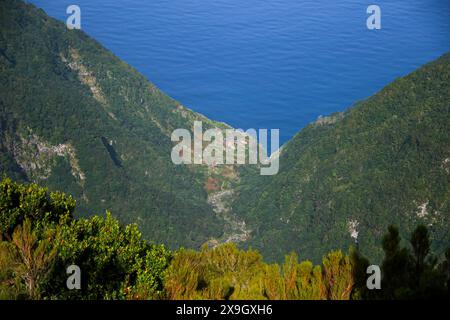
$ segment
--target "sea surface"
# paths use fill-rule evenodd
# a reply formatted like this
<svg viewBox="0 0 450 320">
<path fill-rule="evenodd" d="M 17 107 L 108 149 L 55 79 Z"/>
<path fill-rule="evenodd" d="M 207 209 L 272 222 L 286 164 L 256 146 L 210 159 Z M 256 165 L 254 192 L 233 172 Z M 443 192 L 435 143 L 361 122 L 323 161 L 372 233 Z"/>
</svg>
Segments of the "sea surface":
<svg viewBox="0 0 450 320">
<path fill-rule="evenodd" d="M 444 0 L 312 0 L 105 0 L 32 0 L 31 2 L 42 8 L 50 15 L 62 21 L 67 20 L 66 8 L 73 4 L 80 5 L 82 29 L 142 73 L 165 92 L 185 105 L 213 119 L 225 122 L 237 128 L 280 128 L 281 142 L 285 142 L 300 129 L 319 116 L 344 110 L 355 102 L 371 95 L 398 77 L 405 75 L 450 50 L 450 0 Z M 381 7 L 381 30 L 368 30 L 366 26 L 367 8 L 371 3 Z"/>
</svg>

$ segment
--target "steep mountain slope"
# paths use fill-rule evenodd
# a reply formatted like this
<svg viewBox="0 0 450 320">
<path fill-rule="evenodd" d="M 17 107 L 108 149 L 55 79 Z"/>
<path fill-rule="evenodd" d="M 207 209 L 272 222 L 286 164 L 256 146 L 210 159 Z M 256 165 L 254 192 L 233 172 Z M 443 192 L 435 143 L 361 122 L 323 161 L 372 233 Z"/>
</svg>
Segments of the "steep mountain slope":
<svg viewBox="0 0 450 320">
<path fill-rule="evenodd" d="M 297 251 L 301 257 L 317 261 L 329 250 L 348 247 L 357 238 L 362 252 L 375 260 L 380 256 L 380 239 L 389 224 L 399 225 L 405 236 L 419 223 L 429 224 L 436 253 L 450 242 L 450 107 L 450 55 L 446 55 L 404 78 L 399 79 L 372 97 L 345 112 L 322 118 L 301 131 L 283 147 L 280 160 L 280 174 L 273 176 L 259 176 L 259 172 L 248 166 L 175 166 L 170 159 L 172 144 L 170 134 L 176 128 L 191 128 L 194 120 L 201 120 L 206 127 L 226 127 L 191 111 L 161 92 L 141 75 L 81 31 L 67 29 L 64 24 L 49 17 L 41 10 L 20 1 L 2 0 L 0 6 L 0 172 L 20 181 L 33 181 L 74 195 L 77 200 L 77 215 L 98 214 L 108 209 L 124 223 L 136 222 L 146 238 L 176 247 L 180 246 L 195 247 L 209 240 L 212 245 L 226 241 L 242 242 L 261 250 L 266 257 L 279 260 L 289 251 Z"/>
<path fill-rule="evenodd" d="M 224 237 L 224 221 L 209 202 L 205 185 L 210 175 L 207 168 L 200 166 L 190 167 L 173 165 L 170 157 L 172 146 L 170 135 L 175 128 L 191 128 L 194 120 L 202 120 L 205 126 L 226 126 L 212 121 L 187 109 L 161 92 L 141 75 L 81 31 L 67 29 L 64 24 L 49 17 L 41 10 L 20 1 L 7 0 L 0 3 L 0 174 L 6 174 L 19 181 L 32 181 L 73 194 L 78 202 L 78 215 L 102 214 L 107 208 L 124 223 L 136 222 L 147 239 L 163 242 L 173 247 L 181 246 L 195 247 L 212 238 Z"/>
<path fill-rule="evenodd" d="M 302 130 L 284 146 L 280 158 L 280 173 L 271 177 L 247 177 L 243 180 L 238 199 L 234 204 L 234 210 L 244 217 L 254 231 L 249 244 L 263 252 L 266 257 L 279 260 L 289 250 L 298 252 L 301 257 L 318 259 L 326 252 L 334 248 L 345 248 L 357 239 L 363 253 L 377 261 L 380 256 L 380 243 L 383 232 L 390 223 L 400 227 L 403 235 L 408 235 L 417 224 L 422 223 L 430 226 L 435 252 L 439 254 L 441 249 L 450 243 L 450 53 L 403 78 L 398 79 L 370 98 L 357 104 L 345 112 L 319 119 Z"/>
</svg>

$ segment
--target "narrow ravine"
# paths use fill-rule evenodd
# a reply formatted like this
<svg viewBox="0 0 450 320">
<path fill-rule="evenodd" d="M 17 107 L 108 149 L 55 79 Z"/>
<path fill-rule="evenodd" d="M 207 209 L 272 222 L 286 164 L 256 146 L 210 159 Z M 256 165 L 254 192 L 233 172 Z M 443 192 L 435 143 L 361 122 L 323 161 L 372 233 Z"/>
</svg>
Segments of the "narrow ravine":
<svg viewBox="0 0 450 320">
<path fill-rule="evenodd" d="M 239 177 L 236 171 L 231 165 L 227 167 L 210 167 L 208 171 L 209 178 L 208 182 L 209 189 L 207 186 L 208 195 L 207 202 L 212 206 L 213 210 L 219 219 L 223 221 L 223 234 L 220 238 L 214 239 L 210 239 L 209 244 L 213 247 L 223 243 L 227 243 L 231 242 L 236 243 L 247 241 L 250 237 L 251 230 L 247 227 L 246 222 L 233 213 L 231 204 L 235 198 L 234 185 L 240 181 Z"/>
<path fill-rule="evenodd" d="M 250 236 L 250 231 L 247 227 L 246 222 L 240 219 L 232 212 L 231 208 L 231 204 L 234 197 L 234 193 L 233 189 L 228 189 L 213 193 L 208 196 L 208 203 L 210 203 L 218 217 L 224 221 L 224 235 L 219 239 L 217 239 L 218 243 L 223 243 L 234 242 L 234 243 L 247 241 Z"/>
</svg>

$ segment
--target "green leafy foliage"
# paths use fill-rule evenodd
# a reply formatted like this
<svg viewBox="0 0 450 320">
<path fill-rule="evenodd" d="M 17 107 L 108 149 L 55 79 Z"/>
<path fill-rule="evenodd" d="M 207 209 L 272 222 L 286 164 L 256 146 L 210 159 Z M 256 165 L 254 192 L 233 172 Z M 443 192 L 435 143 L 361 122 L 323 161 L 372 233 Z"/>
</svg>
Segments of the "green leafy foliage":
<svg viewBox="0 0 450 320">
<path fill-rule="evenodd" d="M 0 223 L 0 227 L 5 228 L 11 219 L 6 219 L 10 214 L 16 217 L 12 236 L 5 236 L 6 241 L 0 241 L 0 293 L 8 298 L 53 299 L 153 299 L 162 297 L 164 276 L 172 255 L 164 246 L 151 244 L 145 241 L 135 225 L 122 226 L 109 212 L 105 217 L 95 216 L 89 219 L 72 219 L 72 213 L 74 204 L 72 198 L 60 193 L 48 193 L 47 189 L 33 185 L 19 185 L 6 178 L 1 183 L 0 198 L 6 200 L 13 190 L 21 192 L 17 201 L 0 206 L 0 216 L 5 217 Z M 82 271 L 82 283 L 81 290 L 68 290 L 66 286 L 66 268 L 71 265 L 78 265 Z M 41 201 L 36 202 L 36 193 L 43 199 L 51 199 L 55 202 Z M 29 215 L 34 212 L 46 213 L 39 215 Z"/>
<path fill-rule="evenodd" d="M 168 251 L 164 246 L 149 243 L 143 239 L 135 224 L 123 226 L 108 212 L 105 217 L 95 216 L 89 218 L 73 219 L 71 212 L 61 211 L 57 206 L 50 210 L 50 214 L 58 219 L 50 220 L 44 215 L 33 220 L 26 218 L 16 225 L 11 236 L 0 242 L 0 299 L 215 299 L 338 300 L 361 299 L 424 299 L 450 297 L 450 248 L 446 253 L 445 258 L 439 261 L 429 254 L 430 242 L 428 228 L 419 225 L 412 234 L 409 247 L 400 247 L 401 239 L 397 228 L 390 227 L 382 242 L 385 255 L 382 266 L 382 289 L 373 291 L 366 287 L 366 271 L 369 261 L 361 255 L 357 248 L 351 248 L 349 255 L 339 251 L 331 251 L 324 256 L 320 265 L 315 265 L 309 260 L 299 262 L 295 252 L 287 255 L 283 264 L 267 264 L 257 250 L 241 250 L 231 243 L 213 247 L 203 246 L 201 250 L 183 249 L 173 252 Z M 0 194 L 2 198 L 13 188 L 24 188 L 22 201 L 14 204 L 19 207 L 26 207 L 27 201 L 35 201 L 28 194 L 40 193 L 48 195 L 47 190 L 36 186 L 19 185 L 5 178 Z M 81 289 L 72 291 L 65 285 L 68 279 L 67 266 L 76 265 L 81 269 Z M 60 204 L 70 204 L 73 200 L 59 192 L 58 197 Z M 0 214 L 14 212 L 11 207 L 0 207 Z M 43 209 L 38 206 L 27 206 L 34 209 Z M 48 207 L 46 202 L 40 202 L 42 206 Z"/>
<path fill-rule="evenodd" d="M 48 294 L 53 298 L 98 299 L 118 299 L 133 298 L 138 299 L 142 298 L 153 299 L 161 295 L 163 278 L 171 255 L 163 246 L 151 245 L 146 243 L 135 225 L 128 225 L 124 228 L 120 226 L 117 220 L 108 213 L 106 218 L 95 216 L 89 219 L 72 220 L 70 223 L 59 226 L 56 231 L 56 238 L 58 257 L 49 285 Z M 64 290 L 66 276 L 66 268 L 70 265 L 78 265 L 83 272 L 82 291 L 72 291 Z"/>
<path fill-rule="evenodd" d="M 0 236 L 6 237 L 10 237 L 15 228 L 27 219 L 41 223 L 44 222 L 57 222 L 63 216 L 71 216 L 75 208 L 75 200 L 71 197 L 58 192 L 54 192 L 48 193 L 48 190 L 40 187 L 35 184 L 19 184 L 12 182 L 10 178 L 5 178 L 0 183 Z"/>
</svg>

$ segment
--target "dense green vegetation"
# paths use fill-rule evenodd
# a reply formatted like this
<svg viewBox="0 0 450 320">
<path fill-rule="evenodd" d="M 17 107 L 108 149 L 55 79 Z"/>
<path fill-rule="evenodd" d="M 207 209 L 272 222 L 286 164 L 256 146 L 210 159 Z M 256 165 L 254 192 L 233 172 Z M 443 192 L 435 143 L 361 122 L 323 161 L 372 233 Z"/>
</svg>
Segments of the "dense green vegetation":
<svg viewBox="0 0 450 320">
<path fill-rule="evenodd" d="M 372 97 L 357 104 L 345 112 L 322 118 L 299 132 L 282 150 L 279 175 L 259 177 L 259 172 L 248 166 L 212 168 L 201 166 L 173 166 L 170 157 L 172 145 L 170 134 L 174 128 L 191 128 L 193 120 L 202 120 L 205 126 L 224 126 L 191 111 L 161 92 L 136 71 L 79 30 L 70 30 L 35 7 L 18 0 L 0 1 L 0 172 L 19 182 L 32 182 L 72 195 L 75 200 L 34 187 L 17 186 L 18 192 L 2 210 L 0 229 L 9 244 L 8 252 L 15 256 L 22 238 L 27 235 L 36 246 L 41 267 L 37 278 L 45 278 L 55 264 L 61 273 L 36 291 L 26 294 L 48 298 L 61 296 L 60 280 L 66 276 L 62 266 L 79 257 L 81 265 L 93 270 L 89 277 L 89 295 L 82 293 L 87 298 L 159 297 L 166 294 L 173 298 L 297 297 L 293 291 L 283 289 L 287 268 L 266 264 L 256 251 L 241 251 L 229 245 L 212 250 L 171 252 L 142 240 L 135 227 L 120 228 L 119 224 L 136 223 L 145 240 L 166 245 L 170 250 L 182 247 L 199 249 L 205 242 L 216 244 L 224 239 L 245 239 L 245 246 L 257 249 L 267 261 L 280 263 L 288 252 L 295 252 L 301 260 L 310 259 L 312 263 L 294 263 L 300 274 L 309 274 L 307 283 L 318 283 L 307 290 L 309 297 L 330 298 L 330 290 L 320 284 L 327 271 L 324 256 L 348 264 L 346 254 L 337 258 L 339 250 L 348 251 L 357 233 L 359 251 L 375 263 L 381 263 L 384 255 L 380 242 L 389 225 L 401 226 L 398 237 L 403 239 L 392 252 L 405 268 L 413 263 L 407 240 L 418 224 L 426 225 L 431 244 L 430 251 L 438 260 L 420 272 L 432 273 L 445 258 L 445 249 L 450 242 L 450 106 L 450 53 L 407 76 L 397 80 Z M 235 271 L 214 263 L 217 251 L 239 260 L 245 270 L 258 269 L 235 283 Z M 411 284 L 401 280 L 404 291 L 389 293 L 393 297 L 416 295 L 419 283 Z M 167 267 L 169 261 L 192 267 L 188 275 L 196 278 L 185 279 L 181 270 Z M 50 244 L 63 237 L 74 240 L 70 247 L 53 248 Z M 23 279 L 13 265 L 5 279 Z M 151 279 L 141 270 L 160 262 Z M 102 281 L 113 264 L 114 281 Z M 210 197 L 211 192 L 228 191 L 229 197 Z M 267 273 L 276 278 L 270 283 L 261 282 Z M 166 270 L 169 274 L 166 290 L 161 286 Z M 180 292 L 179 282 L 195 291 Z M 114 217 L 103 214 L 108 210 L 114 213 Z M 88 218 L 92 212 L 103 216 Z M 17 295 L 25 295 L 19 285 Z M 115 242 L 120 239 L 124 252 Z"/>
<path fill-rule="evenodd" d="M 146 244 L 135 224 L 122 228 L 109 212 L 105 218 L 95 216 L 90 219 L 74 219 L 75 200 L 61 193 L 48 191 L 35 185 L 19 185 L 6 178 L 0 184 L 0 212 L 1 239 L 7 239 L 0 244 L 0 258 L 1 282 L 0 294 L 3 298 L 92 299 L 117 299 L 129 297 L 155 298 L 160 297 L 163 289 L 162 279 L 171 254 L 163 246 Z M 74 291 L 64 290 L 67 278 L 66 267 L 76 263 L 83 271 L 82 291 Z"/>
<path fill-rule="evenodd" d="M 163 242 L 173 248 L 179 246 L 198 247 L 211 237 L 220 237 L 223 231 L 223 222 L 217 218 L 207 200 L 204 184 L 207 179 L 204 167 L 173 166 L 170 157 L 172 145 L 170 134 L 174 128 L 191 128 L 193 120 L 203 120 L 205 127 L 213 122 L 185 108 L 161 92 L 136 71 L 79 30 L 68 30 L 64 24 L 47 16 L 43 11 L 21 1 L 8 0 L 0 2 L 0 174 L 5 173 L 16 181 L 41 183 L 53 190 L 61 190 L 72 194 L 79 204 L 76 214 L 112 210 L 122 223 L 137 223 L 147 239 Z"/>
<path fill-rule="evenodd" d="M 367 100 L 360 102 L 345 112 L 322 118 L 303 129 L 283 147 L 280 158 L 280 173 L 274 176 L 244 176 L 234 210 L 244 217 L 253 231 L 249 245 L 260 250 L 269 259 L 281 260 L 286 251 L 296 251 L 299 256 L 319 261 L 322 255 L 337 248 L 345 249 L 354 242 L 349 231 L 355 224 L 360 250 L 375 261 L 381 261 L 382 251 L 379 245 L 384 231 L 391 224 L 401 226 L 400 232 L 403 237 L 408 237 L 418 223 L 428 225 L 432 244 L 432 251 L 440 256 L 450 241 L 450 55 L 446 54 L 439 59 L 424 66 L 406 77 L 398 79 Z"/>
<path fill-rule="evenodd" d="M 366 284 L 368 261 L 353 247 L 347 255 L 340 251 L 333 251 L 324 256 L 320 265 L 315 265 L 309 261 L 299 262 L 295 253 L 286 256 L 283 264 L 266 264 L 257 250 L 238 250 L 234 244 L 226 244 L 212 249 L 205 245 L 200 251 L 182 249 L 171 252 L 161 245 L 150 244 L 144 240 L 135 225 L 121 226 L 109 212 L 105 218 L 94 216 L 88 219 L 74 219 L 73 212 L 75 205 L 73 198 L 58 192 L 51 192 L 34 184 L 22 185 L 5 178 L 0 184 L 0 299 L 302 299 L 315 299 L 319 300 L 440 298 L 449 297 L 450 281 L 450 247 L 447 251 L 445 260 L 439 262 L 429 254 L 430 241 L 427 228 L 421 225 L 412 233 L 409 247 L 401 247 L 398 230 L 391 226 L 382 243 L 385 256 L 382 266 L 382 289 L 373 291 L 367 289 Z M 74 263 L 81 269 L 81 290 L 69 290 L 66 286 L 66 268 Z"/>
</svg>

